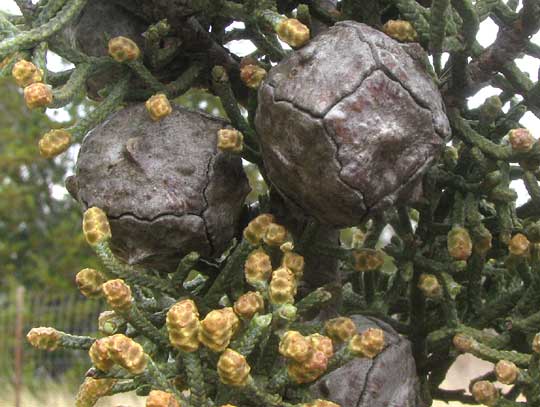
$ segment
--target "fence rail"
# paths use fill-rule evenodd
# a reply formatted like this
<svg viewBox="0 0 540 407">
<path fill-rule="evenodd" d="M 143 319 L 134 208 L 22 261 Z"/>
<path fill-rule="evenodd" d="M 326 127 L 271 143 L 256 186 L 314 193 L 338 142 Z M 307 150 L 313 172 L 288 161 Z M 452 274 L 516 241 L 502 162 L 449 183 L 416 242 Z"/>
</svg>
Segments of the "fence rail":
<svg viewBox="0 0 540 407">
<path fill-rule="evenodd" d="M 62 377 L 68 372 L 78 375 L 82 374 L 89 365 L 88 357 L 84 352 L 71 350 L 67 351 L 59 350 L 52 352 L 39 351 L 31 347 L 26 340 L 25 335 L 32 327 L 45 326 L 50 326 L 59 330 L 79 335 L 93 335 L 97 330 L 97 320 L 99 312 L 106 308 L 102 302 L 89 300 L 77 293 L 53 293 L 45 291 L 25 290 L 20 287 L 6 292 L 0 292 L 0 373 L 0 379 L 9 381 L 17 388 L 19 380 L 30 380 L 34 378 L 41 380 L 47 378 L 57 379 Z M 17 328 L 19 319 L 19 333 Z"/>
</svg>

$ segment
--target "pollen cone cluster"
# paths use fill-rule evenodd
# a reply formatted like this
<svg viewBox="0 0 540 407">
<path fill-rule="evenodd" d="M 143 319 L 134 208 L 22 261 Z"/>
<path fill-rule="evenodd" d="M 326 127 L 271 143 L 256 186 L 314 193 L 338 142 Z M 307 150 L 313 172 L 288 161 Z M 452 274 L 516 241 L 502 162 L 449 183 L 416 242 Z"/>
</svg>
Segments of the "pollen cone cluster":
<svg viewBox="0 0 540 407">
<path fill-rule="evenodd" d="M 174 304 L 167 313 L 166 324 L 169 335 L 169 339 L 173 347 L 180 349 L 186 352 L 195 352 L 199 347 L 199 343 L 198 336 L 200 324 L 199 319 L 199 313 L 194 301 L 187 299 Z"/>
<path fill-rule="evenodd" d="M 281 340 L 279 347 L 279 353 L 289 360 L 287 367 L 289 377 L 295 382 L 299 384 L 313 382 L 322 375 L 326 371 L 329 359 L 333 356 L 333 345 L 331 339 L 325 336 L 318 334 L 304 336 L 295 331 L 287 331 Z"/>
<path fill-rule="evenodd" d="M 215 352 L 222 352 L 227 348 L 233 336 L 236 332 L 239 326 L 239 320 L 231 307 L 210 311 L 201 322 L 198 334 L 198 340 L 204 345 Z"/>
<path fill-rule="evenodd" d="M 361 357 L 366 357 L 371 359 L 377 356 L 384 348 L 384 341 L 385 343 L 384 333 L 381 329 L 375 328 L 369 328 L 363 333 L 354 335 L 349 342 L 348 345 L 349 350 L 355 355 Z"/>
<path fill-rule="evenodd" d="M 96 340 L 90 348 L 89 355 L 95 367 L 105 372 L 110 371 L 113 366 L 117 364 L 124 368 L 133 374 L 140 374 L 145 370 L 147 363 L 147 356 L 144 352 L 142 346 L 130 338 L 122 334 L 116 334 L 111 336 Z"/>
<path fill-rule="evenodd" d="M 220 356 L 217 367 L 220 380 L 225 384 L 237 387 L 242 387 L 246 385 L 248 380 L 250 371 L 251 369 L 244 356 L 231 349 L 226 349 Z"/>
</svg>

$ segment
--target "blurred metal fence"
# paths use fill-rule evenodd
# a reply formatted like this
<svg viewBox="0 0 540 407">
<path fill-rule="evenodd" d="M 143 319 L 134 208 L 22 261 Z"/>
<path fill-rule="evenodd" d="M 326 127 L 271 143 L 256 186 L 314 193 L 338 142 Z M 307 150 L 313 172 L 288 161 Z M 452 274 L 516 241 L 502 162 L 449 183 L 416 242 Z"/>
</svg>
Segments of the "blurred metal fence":
<svg viewBox="0 0 540 407">
<path fill-rule="evenodd" d="M 31 347 L 26 340 L 26 334 L 32 327 L 45 326 L 50 326 L 62 331 L 78 335 L 93 335 L 97 330 L 97 319 L 100 311 L 106 308 L 101 301 L 88 300 L 77 292 L 68 294 L 43 291 L 27 290 L 20 287 L 9 291 L 0 291 L 0 379 L 11 381 L 16 386 L 20 378 L 29 379 L 60 378 L 68 372 L 80 375 L 90 364 L 87 354 L 81 351 L 67 350 L 58 350 L 54 352 L 48 352 L 37 350 Z"/>
</svg>

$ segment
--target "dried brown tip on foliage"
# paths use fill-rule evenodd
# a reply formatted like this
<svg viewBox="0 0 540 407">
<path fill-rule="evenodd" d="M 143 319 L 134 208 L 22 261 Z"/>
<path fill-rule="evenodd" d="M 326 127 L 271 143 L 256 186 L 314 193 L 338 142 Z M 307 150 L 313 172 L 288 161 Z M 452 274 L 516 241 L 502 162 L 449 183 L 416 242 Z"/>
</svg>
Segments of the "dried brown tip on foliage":
<svg viewBox="0 0 540 407">
<path fill-rule="evenodd" d="M 111 232 L 109 223 L 106 215 L 104 211 L 96 207 L 92 207 L 85 211 L 83 219 L 83 231 L 85 238 L 90 245 L 96 245 L 111 238 Z"/>
<path fill-rule="evenodd" d="M 116 61 L 121 63 L 128 61 L 132 61 L 140 57 L 140 50 L 138 46 L 135 42 L 128 38 L 122 36 L 118 36 L 110 40 L 108 44 L 108 51 L 110 56 Z"/>
<path fill-rule="evenodd" d="M 310 339 L 303 336 L 300 332 L 296 331 L 287 331 L 281 339 L 279 346 L 279 353 L 286 358 L 291 359 L 297 362 L 303 362 L 307 360 L 310 356 L 313 351 L 313 346 Z"/>
<path fill-rule="evenodd" d="M 41 350 L 52 351 L 56 350 L 59 346 L 61 337 L 61 333 L 55 329 L 50 327 L 39 327 L 37 328 L 33 328 L 28 332 L 27 337 L 28 342 L 34 347 Z"/>
<path fill-rule="evenodd" d="M 273 272 L 269 288 L 269 298 L 271 303 L 280 305 L 288 303 L 290 304 L 294 303 L 294 297 L 297 291 L 297 283 L 294 274 L 288 269 L 284 267 L 281 267 Z"/>
<path fill-rule="evenodd" d="M 174 304 L 167 313 L 166 324 L 169 335 L 169 339 L 173 347 L 180 349 L 186 352 L 191 352 L 196 351 L 199 347 L 198 333 L 200 325 L 199 318 L 199 313 L 194 301 L 187 299 Z"/>
<path fill-rule="evenodd" d="M 172 113 L 172 107 L 166 95 L 161 93 L 152 96 L 145 102 L 145 106 L 152 120 L 158 121 L 164 118 Z"/>
<path fill-rule="evenodd" d="M 498 391 L 492 383 L 488 381 L 478 381 L 473 385 L 472 390 L 472 394 L 475 400 L 479 403 L 484 404 L 488 406 L 491 406 L 495 404 L 497 400 L 499 395 Z"/>
<path fill-rule="evenodd" d="M 242 152 L 243 148 L 243 134 L 239 131 L 235 129 L 219 129 L 217 135 L 217 146 L 219 150 L 226 152 L 238 153 Z"/>
<path fill-rule="evenodd" d="M 245 277 L 247 282 L 252 285 L 268 281 L 271 275 L 272 271 L 272 266 L 270 257 L 261 249 L 258 249 L 251 252 L 248 257 L 245 263 L 244 268 Z"/>
<path fill-rule="evenodd" d="M 149 394 L 146 403 L 146 407 L 180 407 L 180 405 L 171 393 L 159 390 L 152 390 Z"/>
<path fill-rule="evenodd" d="M 263 238 L 269 225 L 274 222 L 274 216 L 270 214 L 261 214 L 248 223 L 243 233 L 245 239 L 250 243 L 254 245 L 258 245 Z"/>
<path fill-rule="evenodd" d="M 71 133 L 66 130 L 62 129 L 56 129 L 48 132 L 43 135 L 38 144 L 40 153 L 44 158 L 52 158 L 66 151 L 70 147 L 72 140 Z"/>
<path fill-rule="evenodd" d="M 76 398 L 75 407 L 93 407 L 97 403 L 99 399 L 110 394 L 110 392 L 117 380 L 113 379 L 96 379 L 87 377 L 80 386 Z"/>
<path fill-rule="evenodd" d="M 520 152 L 525 152 L 530 151 L 536 141 L 531 133 L 528 129 L 522 128 L 518 128 L 510 131 L 508 136 L 510 144 L 513 150 Z"/>
<path fill-rule="evenodd" d="M 281 40 L 289 45 L 293 48 L 297 48 L 302 47 L 305 43 L 309 41 L 310 37 L 310 32 L 309 28 L 298 20 L 293 18 L 287 18 L 280 21 L 276 26 L 275 30 Z"/>
<path fill-rule="evenodd" d="M 354 269 L 359 272 L 375 271 L 381 267 L 384 263 L 384 257 L 383 253 L 379 250 L 365 248 L 361 249 L 353 250 L 354 265 Z"/>
<path fill-rule="evenodd" d="M 237 387 L 242 387 L 246 385 L 249 377 L 249 374 L 251 369 L 244 356 L 231 349 L 226 349 L 221 355 L 218 361 L 217 368 L 219 377 L 222 383 Z"/>
<path fill-rule="evenodd" d="M 519 257 L 528 255 L 530 247 L 530 242 L 526 236 L 520 233 L 518 233 L 513 236 L 509 242 L 508 246 L 509 252 L 513 255 Z"/>
<path fill-rule="evenodd" d="M 251 291 L 240 296 L 234 304 L 233 308 L 236 314 L 241 317 L 245 319 L 250 319 L 257 313 L 261 313 L 264 309 L 264 300 L 262 296 L 259 292 Z"/>
<path fill-rule="evenodd" d="M 504 384 L 510 385 L 514 383 L 518 378 L 519 370 L 513 362 L 505 360 L 500 360 L 495 366 L 494 370 L 498 381 Z"/>
<path fill-rule="evenodd" d="M 447 248 L 450 255 L 454 259 L 459 261 L 466 260 L 471 256 L 472 252 L 472 241 L 468 231 L 464 228 L 459 226 L 454 226 L 448 234 L 447 239 Z"/>
<path fill-rule="evenodd" d="M 240 73 L 241 79 L 246 86 L 252 89 L 258 89 L 261 84 L 266 77 L 267 73 L 265 69 L 257 65 L 249 64 L 242 67 Z"/>
<path fill-rule="evenodd" d="M 417 41 L 418 35 L 412 24 L 410 22 L 403 20 L 389 20 L 384 24 L 383 28 L 383 32 L 389 36 L 399 41 L 404 42 L 412 42 Z"/>
<path fill-rule="evenodd" d="M 384 333 L 381 329 L 375 328 L 370 328 L 361 334 L 354 335 L 348 344 L 349 350 L 355 355 L 360 357 L 375 358 L 384 348 Z"/>
<path fill-rule="evenodd" d="M 426 273 L 420 275 L 418 285 L 419 288 L 422 292 L 427 298 L 437 298 L 441 297 L 442 293 L 442 288 L 436 276 L 431 274 L 424 274 Z"/>
<path fill-rule="evenodd" d="M 23 59 L 15 63 L 12 69 L 12 75 L 14 79 L 18 86 L 23 88 L 28 86 L 34 83 L 42 82 L 43 78 L 42 71 L 38 68 L 31 62 Z"/>
<path fill-rule="evenodd" d="M 75 278 L 76 283 L 81 293 L 88 298 L 96 298 L 102 296 L 102 286 L 106 279 L 104 275 L 98 271 L 94 269 L 90 268 L 85 268 L 78 272 Z"/>
<path fill-rule="evenodd" d="M 52 90 L 50 86 L 42 83 L 34 83 L 24 88 L 24 97 L 26 105 L 30 109 L 41 108 L 49 106 L 53 101 L 53 95 Z"/>
<path fill-rule="evenodd" d="M 278 247 L 282 245 L 286 241 L 287 237 L 287 231 L 285 227 L 281 225 L 274 223 L 270 223 L 267 228 L 265 233 L 263 237 L 264 242 L 269 246 Z"/>
<path fill-rule="evenodd" d="M 357 327 L 355 323 L 351 318 L 345 317 L 338 317 L 326 321 L 325 326 L 325 331 L 328 336 L 333 340 L 337 342 L 343 342 L 347 341 L 353 337 L 357 332 Z"/>
</svg>

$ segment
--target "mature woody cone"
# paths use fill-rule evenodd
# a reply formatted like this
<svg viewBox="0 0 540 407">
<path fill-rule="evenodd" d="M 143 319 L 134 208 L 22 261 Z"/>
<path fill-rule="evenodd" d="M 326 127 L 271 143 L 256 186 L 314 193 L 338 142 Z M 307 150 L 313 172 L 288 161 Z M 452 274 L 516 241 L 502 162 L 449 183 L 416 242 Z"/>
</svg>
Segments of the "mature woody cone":
<svg viewBox="0 0 540 407">
<path fill-rule="evenodd" d="M 71 48 L 77 49 L 90 56 L 108 56 L 107 40 L 120 36 L 128 38 L 135 42 L 140 48 L 144 50 L 144 40 L 142 35 L 148 27 L 147 23 L 136 15 L 109 0 L 94 0 L 86 5 L 76 20 L 72 21 L 67 27 L 58 34 L 62 40 L 67 42 Z M 97 92 L 107 85 L 115 82 L 122 74 L 123 67 L 119 66 L 113 67 L 109 65 L 90 76 L 86 83 L 89 97 L 96 99 L 100 99 Z"/>
<path fill-rule="evenodd" d="M 383 329 L 384 333 L 385 347 L 382 352 L 372 359 L 366 358 L 356 358 L 342 367 L 326 375 L 310 387 L 313 399 L 319 397 L 337 403 L 342 407 L 355 407 L 359 406 L 380 407 L 394 406 L 407 407 L 425 407 L 419 397 L 419 385 L 416 373 L 415 361 L 412 356 L 410 343 L 393 330 L 390 326 L 379 320 L 354 314 L 351 318 L 358 328 L 358 332 L 363 332 L 371 328 Z"/>
<path fill-rule="evenodd" d="M 159 122 L 151 121 L 142 103 L 125 108 L 114 114 L 88 134 L 82 144 L 77 163 L 76 176 L 67 180 L 68 189 L 85 208 L 95 206 L 103 209 L 108 216 L 112 230 L 111 247 L 116 254 L 131 264 L 143 264 L 172 272 L 181 256 L 196 250 L 204 256 L 217 256 L 224 250 L 236 232 L 245 196 L 249 190 L 248 182 L 242 168 L 241 159 L 237 156 L 220 152 L 215 145 L 215 133 L 227 124 L 219 119 L 201 112 L 188 110 L 177 106 L 170 115 Z"/>
<path fill-rule="evenodd" d="M 337 24 L 317 37 L 273 68 L 260 88 L 256 125 L 261 140 L 263 156 L 269 179 L 283 195 L 322 222 L 336 226 L 347 226 L 357 224 L 371 211 L 408 200 L 418 190 L 420 177 L 443 147 L 450 130 L 440 94 L 435 84 L 424 68 L 423 60 L 426 56 L 417 44 L 400 44 L 383 33 L 363 24 L 348 21 Z"/>
</svg>

